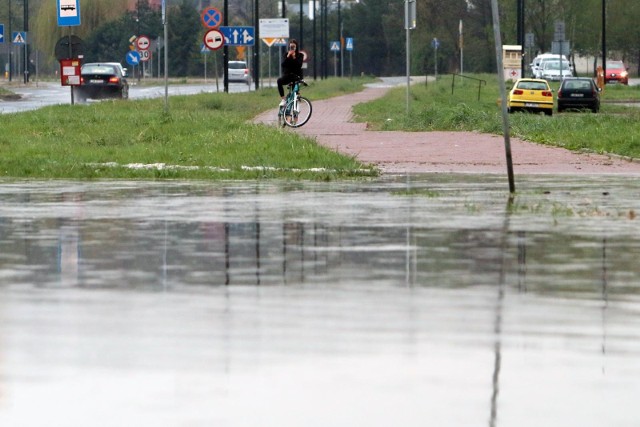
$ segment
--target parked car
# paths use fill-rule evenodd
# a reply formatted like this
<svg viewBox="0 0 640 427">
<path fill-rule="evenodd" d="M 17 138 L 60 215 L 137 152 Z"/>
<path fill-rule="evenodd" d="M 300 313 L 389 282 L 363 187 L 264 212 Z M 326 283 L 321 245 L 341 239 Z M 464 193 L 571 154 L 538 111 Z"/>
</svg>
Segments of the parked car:
<svg viewBox="0 0 640 427">
<path fill-rule="evenodd" d="M 248 67 L 246 61 L 228 61 L 228 82 L 240 82 L 249 84 L 251 79 Z"/>
<path fill-rule="evenodd" d="M 622 61 L 606 61 L 606 70 L 605 83 L 609 83 L 614 82 L 623 84 L 628 86 L 628 70 Z"/>
<path fill-rule="evenodd" d="M 549 53 L 545 53 L 539 55 L 535 57 L 530 65 L 531 69 L 531 73 L 534 78 L 542 78 L 542 69 L 545 62 L 551 60 L 556 60 L 556 61 L 561 59 L 568 62 L 568 60 L 565 55 L 561 55 Z M 570 64 L 571 71 L 573 72 L 573 68 Z"/>
<path fill-rule="evenodd" d="M 567 77 L 571 77 L 572 73 L 568 61 L 552 60 L 546 60 L 543 64 L 541 75 L 540 79 L 555 81 L 559 81 Z"/>
<path fill-rule="evenodd" d="M 76 87 L 75 92 L 80 100 L 112 98 L 128 99 L 129 91 L 129 86 L 127 80 L 127 71 L 120 63 L 110 62 L 102 63 L 86 63 L 81 66 L 81 82 L 80 86 Z"/>
<path fill-rule="evenodd" d="M 554 99 L 552 90 L 546 80 L 523 78 L 517 80 L 508 95 L 507 106 L 509 112 L 522 111 L 543 112 L 547 115 L 551 116 L 553 112 Z"/>
<path fill-rule="evenodd" d="M 561 112 L 567 109 L 589 109 L 596 114 L 600 108 L 600 89 L 591 78 L 571 77 L 563 80 L 557 94 L 557 111 Z"/>
</svg>

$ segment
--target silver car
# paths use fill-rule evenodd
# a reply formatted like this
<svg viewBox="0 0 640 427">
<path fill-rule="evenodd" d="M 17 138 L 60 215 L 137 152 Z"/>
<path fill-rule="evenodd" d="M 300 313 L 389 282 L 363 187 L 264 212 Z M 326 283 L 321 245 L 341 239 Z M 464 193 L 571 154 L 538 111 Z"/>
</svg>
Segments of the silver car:
<svg viewBox="0 0 640 427">
<path fill-rule="evenodd" d="M 228 61 L 228 82 L 238 82 L 245 83 L 249 84 L 251 79 L 248 67 L 246 61 Z"/>
</svg>

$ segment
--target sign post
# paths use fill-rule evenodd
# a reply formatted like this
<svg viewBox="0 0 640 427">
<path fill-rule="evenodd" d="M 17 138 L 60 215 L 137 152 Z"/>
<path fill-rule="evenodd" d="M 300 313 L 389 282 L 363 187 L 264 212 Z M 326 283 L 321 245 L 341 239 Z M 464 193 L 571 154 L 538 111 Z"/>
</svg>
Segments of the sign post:
<svg viewBox="0 0 640 427">
<path fill-rule="evenodd" d="M 57 18 L 58 26 L 66 26 L 68 27 L 81 25 L 80 10 L 80 0 L 57 0 Z M 69 31 L 69 58 L 66 59 L 72 59 L 72 46 L 71 35 Z M 71 86 L 71 104 L 74 105 L 74 93 L 73 86 Z"/>
</svg>

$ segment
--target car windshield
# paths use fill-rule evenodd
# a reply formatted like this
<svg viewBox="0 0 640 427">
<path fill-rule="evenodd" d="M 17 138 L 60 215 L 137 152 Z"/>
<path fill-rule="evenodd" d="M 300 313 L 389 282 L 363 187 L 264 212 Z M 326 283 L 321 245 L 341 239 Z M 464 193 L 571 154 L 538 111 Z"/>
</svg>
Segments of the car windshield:
<svg viewBox="0 0 640 427">
<path fill-rule="evenodd" d="M 591 89 L 591 81 L 589 80 L 565 80 L 563 83 L 563 89 Z"/>
<path fill-rule="evenodd" d="M 111 66 L 103 65 L 86 65 L 82 67 L 82 73 L 89 74 L 116 74 L 116 70 L 115 67 Z"/>
<path fill-rule="evenodd" d="M 549 70 L 559 70 L 560 68 L 560 61 L 549 61 L 545 63 L 544 68 L 544 69 Z M 562 69 L 565 70 L 569 70 L 569 63 L 564 61 L 562 61 Z"/>
<path fill-rule="evenodd" d="M 535 90 L 546 90 L 548 89 L 547 84 L 543 82 L 529 81 L 522 81 L 518 83 L 517 87 L 518 89 Z"/>
<path fill-rule="evenodd" d="M 608 69 L 620 69 L 624 68 L 623 63 L 619 61 L 608 61 L 606 65 Z"/>
<path fill-rule="evenodd" d="M 247 68 L 246 63 L 240 62 L 229 62 L 229 69 L 245 69 Z"/>
</svg>

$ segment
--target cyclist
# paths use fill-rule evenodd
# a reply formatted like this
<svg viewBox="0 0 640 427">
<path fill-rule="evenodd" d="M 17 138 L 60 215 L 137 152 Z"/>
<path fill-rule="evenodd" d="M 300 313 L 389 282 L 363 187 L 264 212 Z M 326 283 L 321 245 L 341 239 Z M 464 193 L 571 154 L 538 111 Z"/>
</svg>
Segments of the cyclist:
<svg viewBox="0 0 640 427">
<path fill-rule="evenodd" d="M 298 42 L 294 39 L 290 39 L 288 50 L 284 56 L 281 65 L 283 75 L 277 79 L 278 91 L 282 99 L 280 105 L 281 106 L 285 106 L 285 100 L 284 85 L 300 80 L 303 76 L 302 69 L 304 55 L 299 50 Z"/>
</svg>

